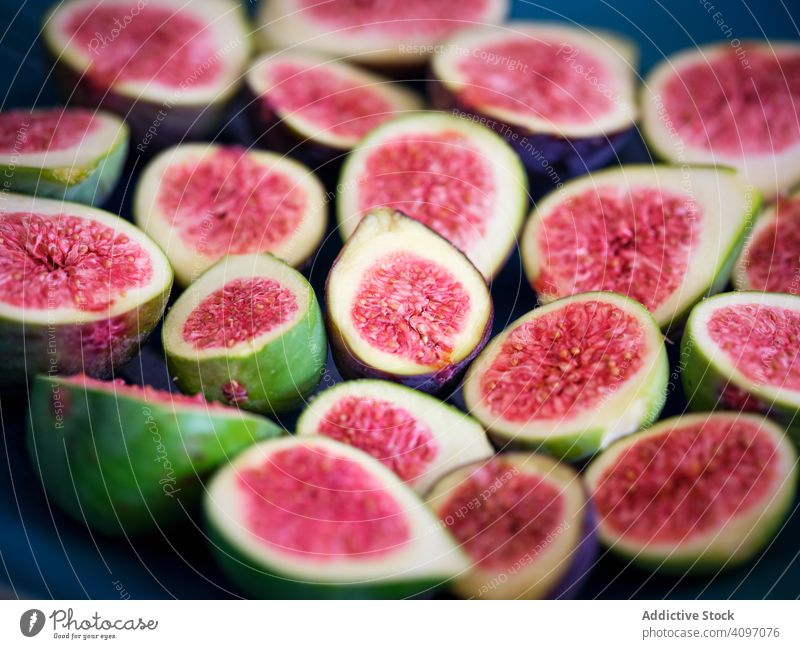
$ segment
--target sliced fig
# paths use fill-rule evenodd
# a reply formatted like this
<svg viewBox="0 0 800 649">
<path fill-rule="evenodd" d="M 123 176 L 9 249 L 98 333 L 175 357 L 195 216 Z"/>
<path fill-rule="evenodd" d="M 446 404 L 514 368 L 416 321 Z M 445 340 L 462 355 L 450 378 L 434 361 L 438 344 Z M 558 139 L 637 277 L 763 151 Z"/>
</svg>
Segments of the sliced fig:
<svg viewBox="0 0 800 649">
<path fill-rule="evenodd" d="M 247 73 L 247 85 L 254 98 L 251 108 L 255 132 L 275 148 L 307 161 L 322 164 L 335 159 L 351 149 L 373 128 L 404 112 L 420 110 L 424 105 L 416 93 L 389 79 L 366 71 L 342 61 L 327 60 L 323 57 L 305 52 L 271 53 L 258 60 Z"/>
<path fill-rule="evenodd" d="M 743 244 L 746 232 L 760 206 L 760 196 L 741 182 L 735 172 L 724 169 L 634 165 L 601 171 L 565 184 L 538 203 L 525 227 L 521 247 L 524 270 L 542 302 L 577 293 L 602 290 L 621 293 L 644 304 L 664 330 L 681 324 L 691 307 L 704 296 L 721 290 L 727 284 L 732 266 Z"/>
<path fill-rule="evenodd" d="M 644 567 L 667 572 L 716 572 L 745 562 L 769 543 L 784 521 L 791 506 L 797 484 L 797 454 L 780 428 L 762 417 L 738 413 L 703 413 L 667 419 L 652 428 L 621 441 L 609 448 L 590 465 L 584 477 L 598 515 L 598 536 L 611 550 Z"/>
<path fill-rule="evenodd" d="M 560 173 L 573 174 L 597 167 L 609 161 L 634 132 L 637 113 L 635 94 L 637 52 L 633 44 L 614 35 L 551 23 L 513 22 L 507 25 L 478 27 L 459 33 L 439 48 L 432 61 L 431 96 L 435 107 L 468 113 L 504 136 L 520 155 L 530 171 L 560 181 Z"/>
<path fill-rule="evenodd" d="M 167 315 L 162 332 L 162 340 L 170 372 L 181 391 L 191 394 L 203 393 L 209 400 L 220 401 L 258 412 L 281 412 L 297 406 L 314 389 L 321 378 L 327 356 L 327 345 L 323 319 L 314 291 L 306 279 L 297 271 L 269 254 L 226 256 L 205 273 L 182 294 Z"/>
<path fill-rule="evenodd" d="M 476 421 L 455 408 L 425 394 L 391 382 L 375 380 L 360 380 L 341 383 L 317 395 L 298 419 L 296 430 L 297 435 L 322 435 L 357 447 L 381 461 L 419 493 L 425 493 L 434 482 L 456 467 L 492 456 L 493 452 L 482 426 Z"/>
<path fill-rule="evenodd" d="M 789 196 L 782 196 L 759 216 L 735 266 L 732 278 L 736 290 L 753 290 L 800 295 L 800 259 L 797 254 L 800 250 L 800 192 Z"/>
<path fill-rule="evenodd" d="M 744 41 L 735 49 L 728 41 L 679 52 L 660 63 L 647 76 L 642 93 L 642 123 L 643 133 L 651 149 L 663 159 L 678 164 L 715 164 L 733 167 L 739 170 L 748 183 L 770 198 L 800 181 L 800 125 L 796 117 L 800 109 L 800 43 L 774 41 Z"/>
<path fill-rule="evenodd" d="M 800 444 L 800 357 L 798 343 L 800 339 L 800 297 L 786 294 L 750 292 L 738 292 L 717 295 L 697 305 L 690 315 L 682 342 L 682 379 L 687 399 L 694 410 L 724 409 L 747 410 L 769 414 L 794 433 Z"/>
<path fill-rule="evenodd" d="M 142 534 L 186 520 L 186 510 L 198 504 L 203 479 L 215 468 L 255 442 L 282 434 L 282 430 L 269 420 L 218 404 L 207 403 L 200 397 L 189 397 L 151 388 L 124 384 L 123 380 L 101 381 L 82 376 L 50 377 L 40 375 L 35 379 L 31 393 L 28 439 L 29 453 L 49 498 L 72 516 L 92 528 L 110 534 Z"/>
<path fill-rule="evenodd" d="M 343 239 L 350 237 L 365 213 L 376 207 L 385 206 L 401 211 L 431 228 L 465 253 L 487 279 L 491 279 L 502 267 L 514 248 L 527 204 L 527 182 L 523 168 L 513 151 L 501 138 L 485 127 L 468 120 L 443 113 L 425 112 L 399 117 L 376 128 L 349 155 L 342 170 L 337 201 L 337 216 Z"/>
<path fill-rule="evenodd" d="M 493 340 L 470 368 L 465 381 L 463 393 L 469 411 L 488 428 L 499 443 L 538 448 L 563 458 L 575 459 L 593 454 L 615 440 L 652 423 L 658 416 L 665 402 L 668 376 L 668 365 L 663 337 L 652 317 L 640 304 L 617 294 L 596 292 L 575 295 L 533 310 L 513 323 Z"/>
<path fill-rule="evenodd" d="M 0 113 L 0 173 L 3 177 L 3 186 L 8 191 L 62 199 L 89 204 L 100 204 L 104 202 L 119 180 L 128 149 L 128 127 L 122 120 L 106 112 L 93 112 L 82 109 L 53 108 L 36 110 L 19 109 Z"/>
<path fill-rule="evenodd" d="M 335 260 L 327 280 L 326 300 L 332 349 L 338 367 L 345 378 L 388 378 L 427 392 L 436 392 L 453 383 L 485 344 L 491 330 L 493 307 L 487 285 L 478 271 L 461 252 L 424 225 L 388 208 L 378 208 L 367 214 Z"/>
<path fill-rule="evenodd" d="M 457 30 L 476 24 L 493 24 L 502 22 L 509 10 L 509 0 L 416 0 L 390 1 L 338 0 L 334 2 L 320 2 L 316 0 L 272 0 L 261 5 L 257 20 L 261 45 L 267 50 L 284 50 L 300 46 L 304 49 L 341 57 L 374 67 L 393 69 L 419 67 L 433 54 L 441 40 Z"/>
<path fill-rule="evenodd" d="M 453 590 L 463 597 L 483 599 L 521 599 L 568 598 L 574 595 L 591 569 L 597 549 L 591 507 L 578 474 L 571 468 L 546 456 L 512 453 L 499 455 L 489 460 L 460 468 L 443 478 L 433 489 L 427 501 L 472 561 L 472 569 L 455 579 Z"/>
<path fill-rule="evenodd" d="M 147 166 L 139 181 L 134 201 L 134 211 L 137 224 L 155 239 L 166 251 L 180 283 L 187 285 L 224 255 L 269 252 L 295 266 L 301 265 L 311 257 L 320 243 L 326 227 L 327 216 L 323 186 L 306 166 L 275 153 L 245 149 L 230 145 L 186 144 L 163 152 Z"/>
<path fill-rule="evenodd" d="M 204 0 L 200 3 L 177 0 L 66 0 L 55 6 L 46 18 L 43 27 L 44 42 L 56 64 L 57 78 L 70 102 L 91 107 L 101 106 L 124 117 L 131 126 L 140 154 L 152 146 L 161 146 L 187 138 L 207 135 L 214 126 L 227 102 L 236 92 L 249 56 L 251 31 L 241 4 L 232 0 Z"/>
<path fill-rule="evenodd" d="M 0 348 L 4 371 L 0 377 L 0 390 L 24 386 L 37 373 L 84 373 L 97 377 L 105 377 L 135 355 L 163 314 L 172 284 L 172 271 L 166 258 L 156 244 L 131 224 L 107 212 L 80 204 L 7 193 L 0 195 Z"/>
<path fill-rule="evenodd" d="M 245 593 L 256 597 L 397 598 L 427 593 L 443 585 L 468 566 L 468 562 L 433 515 L 397 476 L 375 459 L 360 450 L 328 438 L 311 436 L 268 441 L 251 448 L 215 476 L 205 496 L 205 508 L 213 549 L 223 568 Z"/>
</svg>

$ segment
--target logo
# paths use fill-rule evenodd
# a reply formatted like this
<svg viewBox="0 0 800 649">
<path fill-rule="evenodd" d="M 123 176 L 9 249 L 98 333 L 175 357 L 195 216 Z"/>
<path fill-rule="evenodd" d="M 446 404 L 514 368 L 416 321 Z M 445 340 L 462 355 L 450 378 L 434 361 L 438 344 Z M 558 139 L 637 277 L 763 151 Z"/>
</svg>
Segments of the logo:
<svg viewBox="0 0 800 649">
<path fill-rule="evenodd" d="M 20 621 L 20 629 L 23 635 L 27 637 L 32 637 L 40 633 L 44 626 L 45 622 L 45 615 L 41 610 L 35 609 L 30 609 L 22 614 Z"/>
</svg>

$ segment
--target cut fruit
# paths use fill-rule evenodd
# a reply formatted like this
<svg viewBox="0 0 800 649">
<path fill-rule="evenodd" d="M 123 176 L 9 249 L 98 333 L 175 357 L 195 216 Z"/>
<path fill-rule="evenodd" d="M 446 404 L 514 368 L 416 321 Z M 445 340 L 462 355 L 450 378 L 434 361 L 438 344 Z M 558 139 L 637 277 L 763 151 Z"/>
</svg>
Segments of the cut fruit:
<svg viewBox="0 0 800 649">
<path fill-rule="evenodd" d="M 391 379 L 427 392 L 436 392 L 455 381 L 484 345 L 491 330 L 493 308 L 488 288 L 482 276 L 464 255 L 430 229 L 398 212 L 381 207 L 372 211 L 364 218 L 335 261 L 328 276 L 326 298 L 332 348 L 337 365 L 345 378 L 367 377 Z"/>
<path fill-rule="evenodd" d="M 615 440 L 652 423 L 658 416 L 665 402 L 668 376 L 668 365 L 663 337 L 652 317 L 640 304 L 617 294 L 596 292 L 576 295 L 533 310 L 513 323 L 492 341 L 469 369 L 463 392 L 468 409 L 485 426 L 499 443 L 543 449 L 562 458 L 577 459 L 597 452 Z"/>
<path fill-rule="evenodd" d="M 747 414 L 703 413 L 664 420 L 655 427 L 621 441 L 607 450 L 591 464 L 585 476 L 599 520 L 598 530 L 601 540 L 613 551 L 647 568 L 675 572 L 713 572 L 739 564 L 751 558 L 769 542 L 781 526 L 791 506 L 797 483 L 797 455 L 781 429 L 762 417 Z"/>
<path fill-rule="evenodd" d="M 501 138 L 485 127 L 465 119 L 443 113 L 427 112 L 399 117 L 373 130 L 348 157 L 340 177 L 337 216 L 343 238 L 349 238 L 365 213 L 376 207 L 384 206 L 399 210 L 434 230 L 466 254 L 487 279 L 491 279 L 501 268 L 514 248 L 527 204 L 527 182 L 523 168 L 512 150 Z"/>
<path fill-rule="evenodd" d="M 43 482 L 48 497 L 72 516 L 92 528 L 110 534 L 142 534 L 188 520 L 185 513 L 199 503 L 202 480 L 214 469 L 254 443 L 284 433 L 274 422 L 238 410 L 153 388 L 125 385 L 123 381 L 101 381 L 78 375 L 70 377 L 36 377 L 31 393 L 28 446 L 32 461 Z"/>
<path fill-rule="evenodd" d="M 43 37 L 50 54 L 56 61 L 57 76 L 70 102 L 91 107 L 101 106 L 124 117 L 131 127 L 141 153 L 151 145 L 160 145 L 207 134 L 217 121 L 225 104 L 236 92 L 250 53 L 250 27 L 240 4 L 229 0 L 206 0 L 188 3 L 182 0 L 66 0 L 55 7 L 45 19 Z"/>
<path fill-rule="evenodd" d="M 297 47 L 339 57 L 346 57 L 358 63 L 391 69 L 421 66 L 436 50 L 441 40 L 458 30 L 477 24 L 494 24 L 502 22 L 509 10 L 509 0 L 412 0 L 369 2 L 361 0 L 338 0 L 334 2 L 320 2 L 316 0 L 274 0 L 262 4 L 257 20 L 260 41 L 264 49 L 281 51 Z"/>
<path fill-rule="evenodd" d="M 387 468 L 364 452 L 326 437 L 309 437 L 267 441 L 248 450 L 215 476 L 206 494 L 205 509 L 215 554 L 226 572 L 247 594 L 264 598 L 313 597 L 328 598 L 403 597 L 427 593 L 443 585 L 469 566 L 464 556 L 416 495 Z"/>
<path fill-rule="evenodd" d="M 637 52 L 633 44 L 614 35 L 556 24 L 517 22 L 502 26 L 478 27 L 458 34 L 438 48 L 432 62 L 431 96 L 435 107 L 467 113 L 502 134 L 518 152 L 530 171 L 560 180 L 554 166 L 571 174 L 587 171 L 609 161 L 634 132 L 637 115 L 635 93 Z"/>
<path fill-rule="evenodd" d="M 106 112 L 92 112 L 82 109 L 15 110 L 0 113 L 0 172 L 5 190 L 90 204 L 100 204 L 104 202 L 118 182 L 128 149 L 128 128 L 122 120 Z"/>
<path fill-rule="evenodd" d="M 365 71 L 341 61 L 333 61 L 308 53 L 273 53 L 262 58 L 253 65 L 247 75 L 247 84 L 254 97 L 251 108 L 256 133 L 275 148 L 305 160 L 320 164 L 337 158 L 351 149 L 373 128 L 402 113 L 423 109 L 422 101 L 415 93 L 388 79 Z"/>
<path fill-rule="evenodd" d="M 769 198 L 800 181 L 800 124 L 796 118 L 800 107 L 800 44 L 788 42 L 745 41 L 735 48 L 726 42 L 680 52 L 661 63 L 647 77 L 642 93 L 643 133 L 650 146 L 660 157 L 677 164 L 714 164 L 736 167 L 747 181 Z"/>
<path fill-rule="evenodd" d="M 760 194 L 742 184 L 734 171 L 723 169 L 633 165 L 599 172 L 570 182 L 538 203 L 525 227 L 521 247 L 524 270 L 542 302 L 577 293 L 602 290 L 618 292 L 645 304 L 663 329 L 681 324 L 691 307 L 704 296 L 723 289 L 760 203 Z"/>
<path fill-rule="evenodd" d="M 205 273 L 182 294 L 167 315 L 162 332 L 162 340 L 170 372 L 181 391 L 191 394 L 203 393 L 209 400 L 220 401 L 258 412 L 281 412 L 299 405 L 313 390 L 321 378 L 327 356 L 327 345 L 323 319 L 313 288 L 299 272 L 268 254 L 255 255 L 231 255 L 224 258 Z"/>
<path fill-rule="evenodd" d="M 295 266 L 300 266 L 312 256 L 324 235 L 327 218 L 324 190 L 321 184 L 306 166 L 278 154 L 220 145 L 190 144 L 175 147 L 162 153 L 148 165 L 139 181 L 134 202 L 136 222 L 164 248 L 174 268 L 179 282 L 187 285 L 224 255 L 269 252 Z"/>
<path fill-rule="evenodd" d="M 36 373 L 86 374 L 104 378 L 136 354 L 163 314 L 172 284 L 172 273 L 167 259 L 155 243 L 131 224 L 107 212 L 79 204 L 3 193 L 0 199 L 0 354 L 4 362 L 0 389 L 24 386 Z"/>
<path fill-rule="evenodd" d="M 472 569 L 455 580 L 453 590 L 462 597 L 484 599 L 565 599 L 574 595 L 590 571 L 597 551 L 591 507 L 578 474 L 571 468 L 546 456 L 513 453 L 499 455 L 485 462 L 479 462 L 457 469 L 439 482 L 426 500 L 472 561 Z"/>
<path fill-rule="evenodd" d="M 717 295 L 696 306 L 691 313 L 682 341 L 682 358 L 685 364 L 682 371 L 682 379 L 687 399 L 694 410 L 707 410 L 720 408 L 755 411 L 770 415 L 793 432 L 800 443 L 800 326 L 800 297 L 778 293 L 737 292 Z"/>
<path fill-rule="evenodd" d="M 753 290 L 800 295 L 800 259 L 798 255 L 800 248 L 800 193 L 796 193 L 791 196 L 782 196 L 759 217 L 734 268 L 732 279 L 736 290 Z"/>
<path fill-rule="evenodd" d="M 296 430 L 297 435 L 322 435 L 357 447 L 378 459 L 421 494 L 446 473 L 459 466 L 490 457 L 493 451 L 480 424 L 455 408 L 425 394 L 390 382 L 374 380 L 359 380 L 339 384 L 315 397 L 298 420 Z"/>
</svg>

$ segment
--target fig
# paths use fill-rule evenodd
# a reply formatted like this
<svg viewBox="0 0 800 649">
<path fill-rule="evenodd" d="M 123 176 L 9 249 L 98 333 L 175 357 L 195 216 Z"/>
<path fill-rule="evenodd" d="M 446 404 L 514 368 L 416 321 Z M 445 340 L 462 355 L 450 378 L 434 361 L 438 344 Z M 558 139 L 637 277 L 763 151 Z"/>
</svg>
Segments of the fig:
<svg viewBox="0 0 800 649">
<path fill-rule="evenodd" d="M 275 153 L 244 149 L 235 145 L 185 144 L 164 151 L 146 167 L 137 186 L 133 208 L 137 224 L 166 250 L 180 284 L 187 285 L 224 255 L 270 252 L 294 266 L 300 266 L 312 256 L 319 244 L 326 228 L 327 214 L 323 187 L 309 169 L 299 163 Z"/>
<path fill-rule="evenodd" d="M 426 500 L 472 561 L 472 568 L 455 579 L 452 589 L 462 597 L 482 599 L 519 599 L 568 598 L 574 595 L 591 569 L 596 553 L 592 509 L 578 474 L 571 468 L 545 456 L 510 452 L 457 469 L 438 482 Z"/>
<path fill-rule="evenodd" d="M 420 494 L 427 492 L 431 485 L 452 469 L 490 456 L 494 453 L 480 424 L 457 409 L 423 393 L 386 381 L 364 379 L 340 383 L 316 396 L 298 419 L 296 429 L 297 435 L 322 435 L 357 447 L 381 461 Z"/>
<path fill-rule="evenodd" d="M 490 430 L 491 435 L 501 444 L 537 448 L 566 459 L 578 459 L 597 452 L 616 439 L 648 425 L 657 418 L 665 402 L 668 376 L 668 366 L 664 340 L 652 316 L 639 304 L 618 294 L 595 292 L 567 297 L 531 311 L 514 322 L 493 340 L 471 366 L 464 383 L 463 394 L 469 411 Z"/>
<path fill-rule="evenodd" d="M 282 430 L 269 420 L 228 407 L 146 386 L 125 385 L 122 380 L 102 381 L 82 376 L 61 377 L 40 375 L 35 379 L 31 393 L 28 445 L 30 456 L 49 498 L 72 516 L 95 530 L 110 534 L 144 534 L 183 521 L 188 522 L 186 511 L 199 503 L 202 481 L 212 470 L 255 442 L 282 434 Z"/>
<path fill-rule="evenodd" d="M 418 499 L 411 489 L 386 467 L 365 452 L 329 438 L 310 436 L 267 441 L 254 446 L 218 472 L 209 485 L 205 498 L 205 511 L 214 552 L 224 570 L 247 595 L 266 598 L 395 598 L 426 594 L 441 586 L 469 565 L 466 559 L 430 511 Z"/>
<path fill-rule="evenodd" d="M 458 33 L 439 48 L 431 63 L 432 77 L 430 93 L 434 106 L 470 115 L 473 120 L 491 127 L 509 141 L 531 172 L 560 183 L 562 174 L 568 176 L 601 166 L 616 157 L 616 153 L 634 133 L 637 114 L 635 95 L 637 53 L 634 44 L 612 34 L 548 23 L 513 22 L 503 26 L 483 26 Z"/>
<path fill-rule="evenodd" d="M 163 314 L 172 284 L 172 271 L 166 258 L 156 244 L 134 226 L 110 213 L 84 205 L 49 199 L 6 193 L 0 195 L 0 318 L 1 357 L 4 369 L 0 378 L 0 391 L 22 387 L 37 373 L 85 373 L 102 379 L 135 355 Z"/>
<path fill-rule="evenodd" d="M 345 378 L 379 378 L 390 379 L 426 392 L 437 392 L 452 384 L 485 344 L 491 331 L 493 307 L 488 288 L 482 276 L 465 256 L 444 239 L 422 224 L 388 208 L 376 208 L 365 216 L 334 262 L 327 279 L 326 298 L 329 334 L 335 363 Z"/>
<path fill-rule="evenodd" d="M 797 484 L 797 455 L 781 428 L 758 415 L 735 413 L 703 413 L 666 419 L 652 428 L 620 441 L 602 453 L 589 467 L 584 476 L 598 516 L 598 535 L 611 551 L 643 567 L 669 573 L 716 572 L 747 561 L 769 543 L 785 520 L 791 506 Z"/>
<path fill-rule="evenodd" d="M 800 337 L 800 297 L 786 294 L 750 292 L 736 292 L 717 295 L 702 302 L 692 310 L 682 339 L 682 380 L 687 399 L 693 410 L 723 409 L 746 410 L 768 414 L 792 432 L 800 444 L 800 359 L 797 354 Z"/>
<path fill-rule="evenodd" d="M 0 170 L 4 190 L 90 204 L 102 204 L 113 190 L 119 179 L 128 149 L 128 128 L 124 122 L 110 113 L 80 109 L 55 108 L 35 110 L 19 109 L 0 113 Z"/>
<path fill-rule="evenodd" d="M 372 67 L 394 70 L 407 70 L 420 68 L 438 48 L 441 40 L 457 30 L 476 24 L 493 24 L 502 22 L 509 12 L 509 0 L 404 0 L 400 2 L 389 1 L 339 0 L 335 2 L 320 2 L 316 0 L 272 0 L 261 4 L 257 19 L 258 35 L 261 46 L 268 50 L 284 50 L 300 47 L 334 57 L 341 57 Z"/>
<path fill-rule="evenodd" d="M 180 296 L 165 318 L 162 337 L 168 368 L 180 391 L 191 394 L 203 393 L 209 400 L 220 401 L 258 412 L 282 412 L 296 407 L 312 392 L 321 378 L 327 356 L 327 345 L 323 319 L 314 291 L 306 279 L 297 271 L 269 254 L 228 255 L 207 271 Z"/>
<path fill-rule="evenodd" d="M 614 291 L 635 299 L 647 307 L 663 329 L 676 328 L 682 324 L 691 307 L 704 296 L 722 290 L 728 282 L 732 266 L 740 251 L 746 234 L 760 206 L 760 194 L 742 183 L 734 171 L 725 169 L 632 165 L 602 171 L 569 182 L 538 203 L 524 229 L 521 246 L 523 264 L 528 278 L 542 302 L 586 291 Z"/>
<path fill-rule="evenodd" d="M 519 159 L 505 142 L 489 129 L 465 119 L 443 113 L 423 112 L 399 117 L 376 128 L 356 147 L 346 160 L 341 173 L 337 203 L 337 216 L 341 234 L 346 239 L 351 236 L 364 214 L 376 207 L 385 206 L 401 211 L 431 228 L 463 252 L 488 280 L 500 270 L 515 247 L 528 201 L 527 179 Z"/>
<path fill-rule="evenodd" d="M 204 0 L 200 3 L 177 0 L 66 0 L 57 4 L 45 19 L 42 33 L 46 47 L 55 62 L 56 78 L 69 102 L 93 108 L 102 107 L 123 117 L 129 122 L 139 154 L 186 138 L 203 137 L 212 131 L 226 104 L 238 89 L 250 52 L 250 28 L 242 6 L 232 0 Z"/>
<path fill-rule="evenodd" d="M 759 216 L 736 264 L 732 276 L 733 284 L 737 290 L 753 290 L 800 295 L 800 261 L 797 256 L 800 249 L 800 191 L 792 195 L 780 197 Z"/>
<path fill-rule="evenodd" d="M 387 78 L 366 71 L 342 61 L 333 61 L 307 52 L 270 53 L 256 62 L 247 73 L 247 86 L 254 98 L 250 106 L 254 131 L 269 145 L 315 165 L 322 165 L 337 159 L 350 150 L 373 128 L 399 114 L 422 109 L 422 101 L 413 91 Z"/>
<path fill-rule="evenodd" d="M 678 164 L 713 164 L 738 168 L 746 181 L 768 197 L 790 188 L 800 180 L 800 126 L 796 117 L 800 107 L 800 43 L 775 41 L 743 41 L 733 48 L 729 42 L 718 43 L 679 52 L 661 62 L 647 75 L 642 92 L 642 132 L 651 150 L 662 159 Z"/>
</svg>

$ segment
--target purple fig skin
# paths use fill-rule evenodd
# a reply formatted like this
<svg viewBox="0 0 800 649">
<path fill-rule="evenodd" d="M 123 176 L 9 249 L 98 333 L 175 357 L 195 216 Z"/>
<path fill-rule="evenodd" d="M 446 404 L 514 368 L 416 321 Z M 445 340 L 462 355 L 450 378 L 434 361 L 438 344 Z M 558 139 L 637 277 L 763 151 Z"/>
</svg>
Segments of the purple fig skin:
<svg viewBox="0 0 800 649">
<path fill-rule="evenodd" d="M 429 97 L 434 108 L 445 111 L 463 115 L 492 129 L 504 138 L 520 157 L 525 167 L 530 174 L 552 176 L 552 172 L 561 173 L 567 178 L 585 173 L 598 168 L 617 158 L 620 150 L 629 142 L 636 132 L 636 126 L 632 125 L 624 130 L 590 137 L 578 138 L 566 138 L 551 134 L 533 133 L 476 111 L 472 108 L 464 105 L 437 79 L 430 77 L 427 82 Z"/>
<path fill-rule="evenodd" d="M 51 55 L 56 82 L 61 92 L 70 105 L 91 108 L 102 108 L 121 116 L 131 128 L 131 152 L 141 155 L 155 153 L 171 145 L 185 140 L 202 138 L 213 132 L 214 127 L 220 122 L 227 103 L 195 105 L 187 106 L 171 105 L 167 102 L 154 102 L 125 96 L 104 85 L 97 83 L 85 74 L 79 74 L 60 60 L 54 60 Z"/>
<path fill-rule="evenodd" d="M 599 543 L 596 532 L 597 526 L 597 518 L 592 502 L 587 493 L 586 508 L 581 539 L 576 549 L 571 565 L 559 583 L 551 592 L 548 599 L 574 599 L 579 592 L 589 575 L 598 555 Z"/>
</svg>

